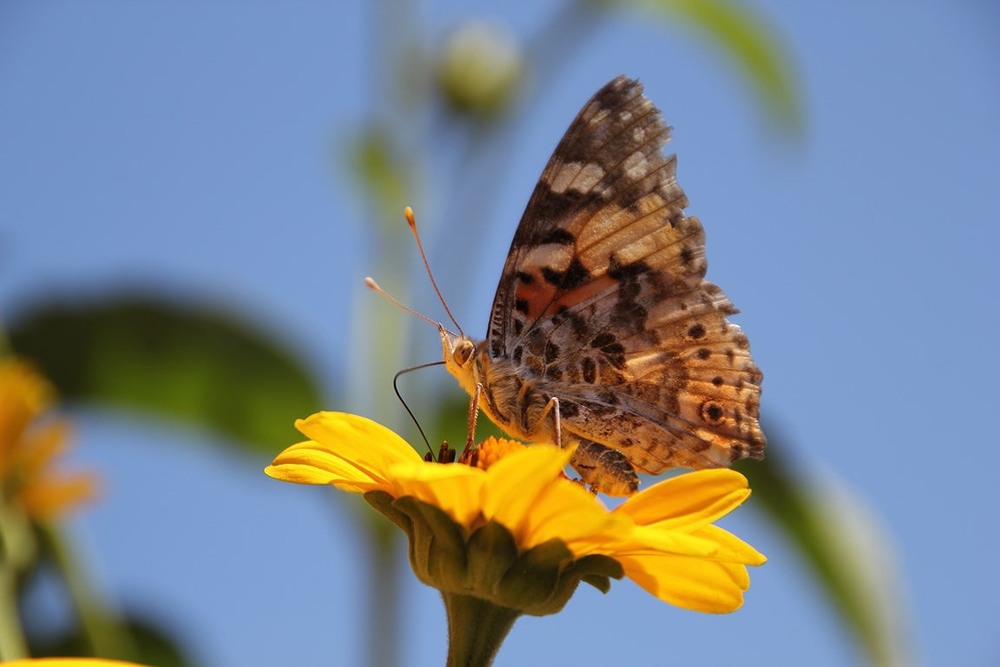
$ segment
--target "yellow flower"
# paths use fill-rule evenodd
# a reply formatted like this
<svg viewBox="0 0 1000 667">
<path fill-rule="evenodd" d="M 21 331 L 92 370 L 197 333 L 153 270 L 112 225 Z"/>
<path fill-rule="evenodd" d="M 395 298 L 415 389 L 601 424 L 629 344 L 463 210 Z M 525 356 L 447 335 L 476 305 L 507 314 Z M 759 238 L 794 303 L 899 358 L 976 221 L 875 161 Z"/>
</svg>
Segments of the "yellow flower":
<svg viewBox="0 0 1000 667">
<path fill-rule="evenodd" d="M 566 600 L 547 605 L 521 591 L 518 597 L 493 589 L 484 592 L 470 562 L 451 570 L 441 562 L 431 562 L 414 542 L 413 518 L 440 512 L 455 525 L 448 529 L 435 522 L 431 535 L 440 542 L 449 539 L 457 553 L 470 543 L 477 546 L 480 531 L 500 526 L 510 534 L 517 555 L 558 544 L 567 549 L 569 561 L 558 566 L 565 571 L 583 563 L 583 581 L 624 574 L 657 597 L 680 607 L 711 612 L 728 612 L 739 608 L 750 581 L 745 566 L 762 564 L 766 559 L 747 544 L 712 523 L 742 503 L 749 494 L 745 477 L 732 470 L 697 471 L 666 480 L 636 494 L 611 512 L 593 494 L 561 475 L 571 453 L 551 446 L 512 447 L 509 441 L 489 440 L 481 445 L 480 460 L 496 458 L 498 450 L 505 454 L 485 469 L 459 464 L 426 463 L 409 444 L 390 430 L 361 416 L 323 411 L 295 424 L 310 439 L 285 449 L 264 472 L 276 479 L 305 484 L 330 484 L 345 491 L 365 493 L 368 501 L 411 534 L 411 564 L 422 581 L 445 591 L 493 598 L 505 605 L 518 604 L 525 613 L 542 614 L 557 611 Z M 463 551 L 456 558 L 469 558 Z"/>
<path fill-rule="evenodd" d="M 83 473 L 66 474 L 54 469 L 53 463 L 66 449 L 68 426 L 63 420 L 42 419 L 44 413 L 52 404 L 54 393 L 50 385 L 25 362 L 10 358 L 0 358 L 0 501 L 17 508 L 32 520 L 50 519 L 92 498 L 95 492 L 95 482 L 91 475 Z"/>
<path fill-rule="evenodd" d="M 764 563 L 764 557 L 745 543 L 711 523 L 744 501 L 749 494 L 745 477 L 733 471 L 703 471 L 669 479 L 633 496 L 611 512 L 595 496 L 562 474 L 573 452 L 543 445 L 525 447 L 507 440 L 488 439 L 461 462 L 445 464 L 424 461 L 408 443 L 391 431 L 365 417 L 323 411 L 295 424 L 310 439 L 283 450 L 264 471 L 275 479 L 305 484 L 328 484 L 348 492 L 363 493 L 366 500 L 408 534 L 410 563 L 419 580 L 441 591 L 447 615 L 449 645 L 447 665 L 489 665 L 520 614 L 543 615 L 559 612 L 583 581 L 607 593 L 611 579 L 627 575 L 650 593 L 675 605 L 710 613 L 737 610 L 750 583 L 746 566 Z"/>
</svg>

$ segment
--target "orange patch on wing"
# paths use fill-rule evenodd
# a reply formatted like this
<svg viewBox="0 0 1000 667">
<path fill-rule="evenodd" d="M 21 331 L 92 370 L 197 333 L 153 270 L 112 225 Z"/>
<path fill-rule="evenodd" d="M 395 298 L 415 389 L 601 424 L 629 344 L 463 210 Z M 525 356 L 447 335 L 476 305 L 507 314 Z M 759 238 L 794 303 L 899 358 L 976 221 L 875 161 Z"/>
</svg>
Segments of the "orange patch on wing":
<svg viewBox="0 0 1000 667">
<path fill-rule="evenodd" d="M 515 294 L 515 303 L 523 302 L 527 306 L 526 317 L 530 320 L 534 320 L 542 316 L 546 309 L 553 301 L 557 293 L 557 287 L 545 281 L 539 270 L 533 270 L 528 273 L 534 278 L 530 282 L 522 280 L 518 282 Z"/>
<path fill-rule="evenodd" d="M 599 296 L 615 286 L 619 282 L 605 274 L 587 282 L 574 289 L 565 292 L 557 299 L 551 303 L 544 313 L 547 317 L 554 315 L 564 308 L 569 308 Z"/>
<path fill-rule="evenodd" d="M 530 282 L 519 281 L 515 294 L 516 300 L 525 303 L 527 307 L 526 317 L 531 320 L 553 316 L 565 308 L 570 308 L 590 299 L 599 296 L 616 285 L 617 281 L 609 276 L 603 275 L 568 291 L 563 291 L 543 279 L 539 272 L 531 272 L 534 280 Z"/>
</svg>

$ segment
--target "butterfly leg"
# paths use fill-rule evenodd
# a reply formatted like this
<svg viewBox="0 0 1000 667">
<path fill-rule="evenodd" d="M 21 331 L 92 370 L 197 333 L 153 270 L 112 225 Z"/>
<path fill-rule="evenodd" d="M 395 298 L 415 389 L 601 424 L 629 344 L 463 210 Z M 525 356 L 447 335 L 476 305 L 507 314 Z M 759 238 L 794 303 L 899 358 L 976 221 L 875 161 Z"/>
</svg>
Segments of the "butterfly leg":
<svg viewBox="0 0 1000 667">
<path fill-rule="evenodd" d="M 632 465 L 622 452 L 587 439 L 572 437 L 578 444 L 570 463 L 594 493 L 600 492 L 612 496 L 630 496 L 638 489 L 639 479 Z M 546 404 L 531 430 L 532 434 L 543 434 L 546 430 L 546 421 L 551 414 L 553 420 L 552 439 L 560 449 L 563 445 L 560 405 L 558 397 L 552 397 Z"/>
<path fill-rule="evenodd" d="M 586 439 L 581 439 L 569 464 L 579 473 L 583 481 L 595 492 L 601 492 L 611 496 L 625 496 L 632 495 L 638 489 L 639 481 L 637 474 L 629 461 L 620 451 Z"/>
<path fill-rule="evenodd" d="M 546 407 L 546 413 L 550 407 L 553 413 L 554 427 L 554 439 L 557 447 L 562 448 L 562 440 L 561 417 L 558 397 L 552 397 Z"/>
<path fill-rule="evenodd" d="M 483 389 L 482 384 L 476 383 L 475 390 L 471 398 L 468 412 L 467 423 L 467 439 L 462 456 L 464 457 L 467 452 L 471 452 L 475 445 L 475 432 L 478 418 L 479 408 L 479 402 Z"/>
<path fill-rule="evenodd" d="M 558 398 L 552 397 L 548 401 L 537 418 L 531 426 L 526 432 L 529 439 L 533 442 L 538 442 L 549 441 L 546 436 L 550 436 L 553 443 L 560 448 L 562 447 L 562 434 L 560 410 Z M 546 422 L 551 413 L 553 421 L 553 427 L 550 433 Z"/>
</svg>

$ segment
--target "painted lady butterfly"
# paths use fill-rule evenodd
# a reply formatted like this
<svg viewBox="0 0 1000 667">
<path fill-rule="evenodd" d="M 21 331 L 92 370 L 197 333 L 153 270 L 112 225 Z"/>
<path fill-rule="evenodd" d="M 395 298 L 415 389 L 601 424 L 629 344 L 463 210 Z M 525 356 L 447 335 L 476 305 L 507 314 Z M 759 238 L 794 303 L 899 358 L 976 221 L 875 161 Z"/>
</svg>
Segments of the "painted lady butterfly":
<svg viewBox="0 0 1000 667">
<path fill-rule="evenodd" d="M 675 179 L 676 158 L 661 153 L 670 131 L 638 82 L 620 75 L 597 92 L 573 121 L 542 173 L 515 234 L 492 307 L 487 339 L 479 343 L 440 328 L 445 366 L 495 424 L 514 437 L 531 442 L 556 442 L 578 446 L 571 463 L 591 489 L 613 495 L 629 495 L 638 488 L 637 471 L 656 474 L 670 467 L 722 467 L 744 457 L 762 458 L 766 442 L 758 422 L 762 375 L 750 356 L 748 338 L 725 317 L 738 312 L 719 287 L 705 280 L 706 264 L 702 224 L 683 213 L 688 201 Z"/>
</svg>

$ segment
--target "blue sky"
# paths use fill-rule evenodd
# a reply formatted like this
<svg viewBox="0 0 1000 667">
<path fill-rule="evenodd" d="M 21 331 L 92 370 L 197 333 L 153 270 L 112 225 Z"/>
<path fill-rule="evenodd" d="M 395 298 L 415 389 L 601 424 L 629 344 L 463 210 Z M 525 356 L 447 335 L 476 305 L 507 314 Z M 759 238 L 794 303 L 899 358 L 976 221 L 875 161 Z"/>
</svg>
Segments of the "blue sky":
<svg viewBox="0 0 1000 667">
<path fill-rule="evenodd" d="M 768 131 L 748 84 L 710 47 L 683 30 L 624 15 L 608 20 L 551 80 L 534 80 L 541 92 L 504 139 L 515 146 L 471 237 L 433 228 L 425 242 L 460 323 L 482 332 L 508 241 L 545 160 L 583 101 L 619 72 L 638 77 L 673 127 L 679 179 L 708 234 L 709 275 L 735 302 L 765 377 L 763 410 L 794 448 L 789 453 L 816 485 L 849 490 L 892 546 L 917 664 L 990 665 L 1000 661 L 995 625 L 998 486 L 991 456 L 998 439 L 988 420 L 998 401 L 997 205 L 1000 176 L 1000 14 L 990 2 L 785 3 L 756 2 L 792 57 L 805 113 L 801 145 Z M 90 297 L 142 284 L 174 296 L 224 304 L 298 349 L 333 392 L 344 383 L 352 360 L 350 318 L 373 301 L 360 282 L 378 264 L 364 230 L 369 214 L 336 154 L 370 115 L 388 113 L 372 79 L 386 64 L 372 25 L 386 20 L 432 49 L 456 23 L 488 13 L 524 40 L 549 16 L 548 10 L 427 2 L 408 17 L 375 15 L 365 3 L 8 2 L 0 6 L 0 315 L 8 320 L 52 292 Z M 90 412 L 79 421 L 77 461 L 103 470 L 105 499 L 74 521 L 73 530 L 107 594 L 169 622 L 205 665 L 356 664 L 361 658 L 364 558 L 352 505 L 319 490 L 278 484 L 260 474 L 261 461 L 237 460 L 201 434 Z M 582 663 L 850 665 L 860 658 L 783 536 L 751 511 L 739 511 L 724 524 L 771 557 L 755 572 L 743 611 L 715 618 L 670 608 L 628 582 L 617 582 L 608 596 L 582 589 L 560 616 L 519 621 L 496 664 Z M 406 575 L 406 666 L 444 663 L 443 609 L 435 594 Z M 445 166 L 456 159 L 456 145 L 426 142 L 431 168 L 409 200 L 423 220 L 443 216 L 464 186 Z M 435 331 L 416 324 L 405 363 L 428 361 L 440 353 Z M 416 285 L 418 306 L 437 317 L 432 294 Z"/>
</svg>

